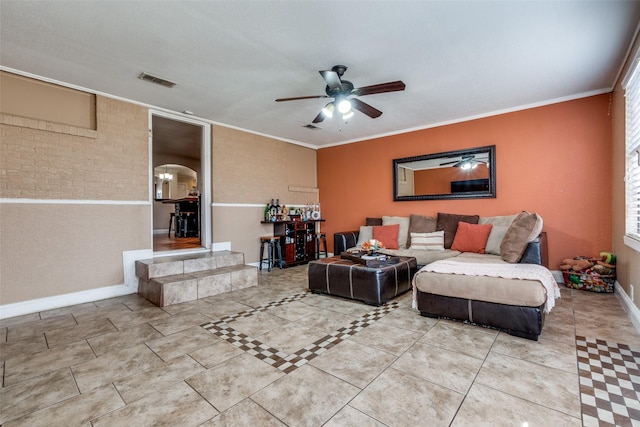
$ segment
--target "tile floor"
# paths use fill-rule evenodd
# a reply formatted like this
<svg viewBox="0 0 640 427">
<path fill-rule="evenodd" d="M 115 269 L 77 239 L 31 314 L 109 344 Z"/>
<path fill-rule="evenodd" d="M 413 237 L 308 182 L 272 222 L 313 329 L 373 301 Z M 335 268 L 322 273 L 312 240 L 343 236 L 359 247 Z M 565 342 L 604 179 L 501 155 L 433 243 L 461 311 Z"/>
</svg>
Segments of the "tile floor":
<svg viewBox="0 0 640 427">
<path fill-rule="evenodd" d="M 306 292 L 306 266 L 260 273 L 260 286 L 160 309 L 135 295 L 93 302 L 0 321 L 0 354 L 3 382 L 0 391 L 0 423 L 4 426 L 116 426 L 120 425 L 225 426 L 445 426 L 490 425 L 527 426 L 577 426 L 640 425 L 640 338 L 614 295 L 589 293 L 562 288 L 562 298 L 547 319 L 539 342 L 529 341 L 489 329 L 449 321 L 424 318 L 410 308 L 410 292 L 381 308 Z"/>
</svg>

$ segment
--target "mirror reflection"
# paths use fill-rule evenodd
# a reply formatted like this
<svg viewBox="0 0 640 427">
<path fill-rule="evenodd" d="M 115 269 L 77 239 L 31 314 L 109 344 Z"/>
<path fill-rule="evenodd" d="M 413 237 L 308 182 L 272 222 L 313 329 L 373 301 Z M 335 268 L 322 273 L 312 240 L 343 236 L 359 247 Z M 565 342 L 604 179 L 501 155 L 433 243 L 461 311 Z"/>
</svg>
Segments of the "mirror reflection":
<svg viewBox="0 0 640 427">
<path fill-rule="evenodd" d="M 176 164 L 164 164 L 154 168 L 154 196 L 156 200 L 178 199 L 190 196 L 198 196 L 197 183 L 197 172 L 188 167 Z"/>
<path fill-rule="evenodd" d="M 394 201 L 413 200 L 477 198 L 495 198 L 495 146 L 482 147 L 402 158 L 393 160 L 394 190 Z"/>
</svg>

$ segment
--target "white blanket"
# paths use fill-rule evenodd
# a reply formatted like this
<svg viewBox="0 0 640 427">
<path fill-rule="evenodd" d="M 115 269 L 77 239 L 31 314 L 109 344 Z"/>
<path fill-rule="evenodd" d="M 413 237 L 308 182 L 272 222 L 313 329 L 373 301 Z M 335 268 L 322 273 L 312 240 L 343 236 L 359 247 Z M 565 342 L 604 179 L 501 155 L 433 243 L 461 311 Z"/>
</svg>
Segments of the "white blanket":
<svg viewBox="0 0 640 427">
<path fill-rule="evenodd" d="M 486 263 L 463 262 L 452 259 L 446 259 L 433 262 L 422 268 L 416 275 L 416 276 L 421 272 L 430 272 L 448 274 L 470 275 L 477 276 L 497 277 L 509 279 L 530 280 L 538 281 L 545 287 L 547 299 L 545 306 L 545 313 L 549 313 L 555 304 L 555 299 L 560 298 L 560 290 L 552 274 L 546 267 L 535 264 Z M 414 277 L 413 284 L 413 308 L 417 309 L 417 290 Z"/>
</svg>

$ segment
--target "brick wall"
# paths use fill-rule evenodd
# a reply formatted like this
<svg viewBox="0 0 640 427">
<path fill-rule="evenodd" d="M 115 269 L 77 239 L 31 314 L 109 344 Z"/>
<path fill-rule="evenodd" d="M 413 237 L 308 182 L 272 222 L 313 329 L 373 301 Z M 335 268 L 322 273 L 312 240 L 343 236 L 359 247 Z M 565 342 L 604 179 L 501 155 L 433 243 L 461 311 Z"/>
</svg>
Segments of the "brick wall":
<svg viewBox="0 0 640 427">
<path fill-rule="evenodd" d="M 5 114 L 0 114 L 0 198 L 69 199 L 100 200 L 148 200 L 149 191 L 148 146 L 148 110 L 140 106 L 99 96 L 96 99 L 97 131 Z"/>
</svg>

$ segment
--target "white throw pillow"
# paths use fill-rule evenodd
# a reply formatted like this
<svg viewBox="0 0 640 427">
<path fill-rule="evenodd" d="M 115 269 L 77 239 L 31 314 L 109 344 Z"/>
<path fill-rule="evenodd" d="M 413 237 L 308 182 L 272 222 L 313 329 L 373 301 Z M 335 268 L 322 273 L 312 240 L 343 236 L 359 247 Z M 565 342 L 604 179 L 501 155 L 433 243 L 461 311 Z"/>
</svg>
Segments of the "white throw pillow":
<svg viewBox="0 0 640 427">
<path fill-rule="evenodd" d="M 501 255 L 500 248 L 501 243 L 510 225 L 517 216 L 517 214 L 512 215 L 484 217 L 480 217 L 478 224 L 492 224 L 493 226 L 485 248 L 485 253 L 497 255 Z"/>
<path fill-rule="evenodd" d="M 437 232 L 423 233 L 411 233 L 411 245 L 410 249 L 415 250 L 437 250 L 444 251 L 444 231 L 435 231 Z"/>
<path fill-rule="evenodd" d="M 371 226 L 360 226 L 359 235 L 358 240 L 356 245 L 358 248 L 362 247 L 363 243 L 372 239 L 373 239 L 373 227 Z"/>
<path fill-rule="evenodd" d="M 399 224 L 398 241 L 398 245 L 399 249 L 407 249 L 407 242 L 409 234 L 409 227 L 410 219 L 409 217 L 391 216 L 383 216 L 382 218 L 383 226 L 388 225 L 392 225 Z"/>
<path fill-rule="evenodd" d="M 485 248 L 485 253 L 497 255 L 501 255 L 500 249 L 501 243 L 509 228 L 509 225 L 493 225 Z"/>
</svg>

